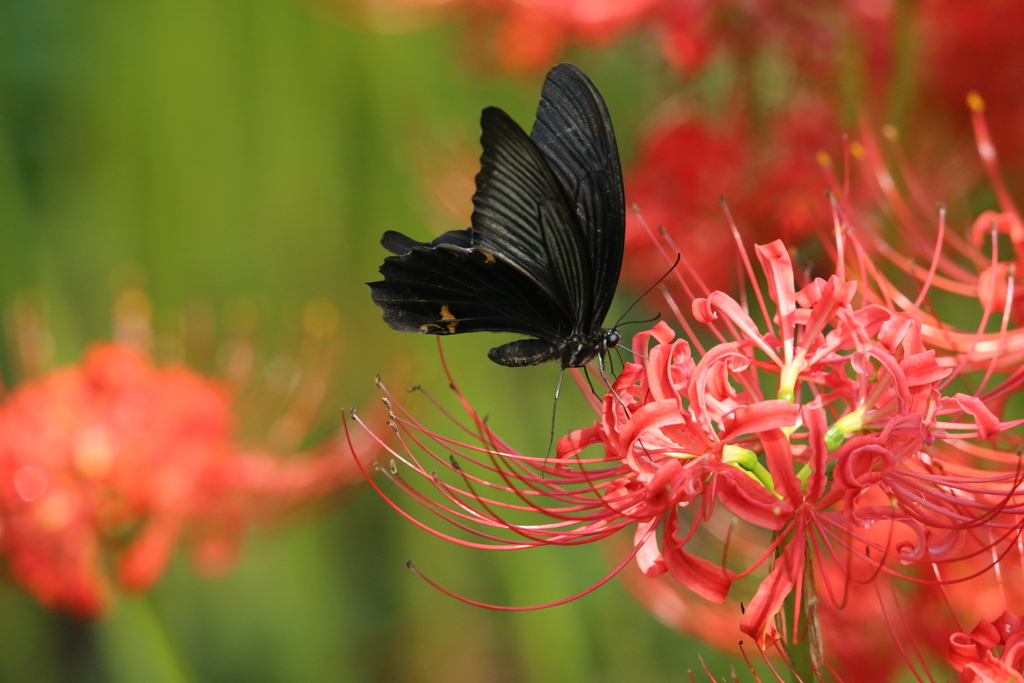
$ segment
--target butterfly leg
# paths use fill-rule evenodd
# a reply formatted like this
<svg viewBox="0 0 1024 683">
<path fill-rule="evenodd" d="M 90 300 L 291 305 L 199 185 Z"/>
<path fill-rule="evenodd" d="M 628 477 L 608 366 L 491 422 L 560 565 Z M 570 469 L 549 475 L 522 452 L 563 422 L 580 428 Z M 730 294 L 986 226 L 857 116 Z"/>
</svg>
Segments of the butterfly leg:
<svg viewBox="0 0 1024 683">
<path fill-rule="evenodd" d="M 545 461 L 550 457 L 550 453 L 553 445 L 555 430 L 557 407 L 563 380 L 565 368 L 561 368 L 555 394 L 552 411 L 551 426 L 549 438 L 549 442 L 546 453 Z"/>
<path fill-rule="evenodd" d="M 624 401 L 615 390 L 610 379 L 605 372 L 604 363 L 604 353 L 597 355 L 597 360 L 599 375 L 607 388 L 613 395 L 615 397 L 622 408 L 627 417 L 629 414 Z"/>
<path fill-rule="evenodd" d="M 619 403 L 628 419 L 630 414 L 623 399 L 615 390 L 611 382 L 604 371 L 603 354 L 597 356 L 599 374 L 608 389 Z M 638 439 L 637 442 L 649 458 L 650 455 L 642 441 Z"/>
</svg>

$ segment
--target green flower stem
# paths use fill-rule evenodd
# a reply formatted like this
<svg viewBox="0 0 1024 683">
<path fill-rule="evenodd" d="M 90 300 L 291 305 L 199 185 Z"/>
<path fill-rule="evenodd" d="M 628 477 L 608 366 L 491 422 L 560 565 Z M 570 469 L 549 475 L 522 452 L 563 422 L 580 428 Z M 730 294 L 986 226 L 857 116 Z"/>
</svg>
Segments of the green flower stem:
<svg viewBox="0 0 1024 683">
<path fill-rule="evenodd" d="M 791 681 L 809 683 L 820 678 L 814 671 L 820 671 L 823 664 L 823 657 L 817 608 L 818 598 L 816 594 L 812 562 L 805 561 L 802 592 L 800 606 L 796 605 L 795 589 L 786 597 L 779 620 L 783 622 L 778 625 L 780 633 L 786 634 L 786 650 L 789 655 L 792 668 Z M 799 608 L 799 632 L 793 633 L 792 628 Z M 809 547 L 806 552 L 812 552 Z"/>
<path fill-rule="evenodd" d="M 141 681 L 153 683 L 195 683 L 196 679 L 190 672 L 162 619 L 148 597 L 139 597 L 120 596 L 111 613 L 98 623 L 98 634 L 104 663 L 111 680 L 115 683 Z"/>
</svg>

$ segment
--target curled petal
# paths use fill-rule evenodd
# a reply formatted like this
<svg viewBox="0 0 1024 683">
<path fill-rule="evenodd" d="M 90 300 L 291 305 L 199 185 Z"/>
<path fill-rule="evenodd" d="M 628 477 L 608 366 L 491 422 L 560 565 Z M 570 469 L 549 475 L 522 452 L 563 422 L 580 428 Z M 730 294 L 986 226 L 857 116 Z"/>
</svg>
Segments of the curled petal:
<svg viewBox="0 0 1024 683">
<path fill-rule="evenodd" d="M 980 621 L 970 635 L 970 639 L 977 645 L 986 650 L 990 649 L 1005 642 L 998 629 L 992 622 Z"/>
<path fill-rule="evenodd" d="M 971 232 L 971 239 L 975 246 L 982 246 L 991 240 L 991 234 L 993 230 L 1000 234 L 1008 235 L 1019 258 L 1024 256 L 1024 225 L 1016 214 L 1012 212 L 997 212 L 988 210 L 981 213 L 972 225 Z"/>
<path fill-rule="evenodd" d="M 735 391 L 728 381 L 729 372 L 742 372 L 749 366 L 749 359 L 741 350 L 737 344 L 728 343 L 718 345 L 707 353 L 696 367 L 689 389 L 688 396 L 691 405 L 695 407 L 697 419 L 709 429 L 714 416 L 708 414 L 708 398 L 720 401 L 733 397 Z"/>
<path fill-rule="evenodd" d="M 802 297 L 798 295 L 797 300 L 804 306 L 805 318 L 799 322 L 805 327 L 802 337 L 807 340 L 820 333 L 835 317 L 837 308 L 848 308 L 856 291 L 856 281 L 845 282 L 833 276 L 827 282 L 817 278 L 814 284 L 818 285 L 813 289 L 813 296 Z M 801 291 L 809 289 L 810 285 Z"/>
<path fill-rule="evenodd" d="M 815 278 L 795 294 L 795 299 L 800 307 L 809 309 L 819 302 L 825 294 L 824 294 L 827 282 L 821 278 Z"/>
<path fill-rule="evenodd" d="M 977 426 L 979 439 L 984 440 L 1002 431 L 1001 423 L 997 416 L 992 413 L 982 400 L 975 396 L 958 393 L 952 397 L 942 399 L 942 404 L 947 405 L 953 402 L 963 410 L 974 417 Z"/>
<path fill-rule="evenodd" d="M 896 463 L 895 457 L 879 438 L 871 436 L 855 437 L 843 445 L 835 472 L 838 482 L 849 489 L 861 489 L 879 484 L 884 474 L 892 470 Z"/>
<path fill-rule="evenodd" d="M 897 464 L 910 457 L 918 454 L 924 445 L 930 445 L 934 440 L 921 415 L 916 413 L 908 413 L 895 417 L 887 423 L 879 437 L 885 442 L 887 448 Z"/>
<path fill-rule="evenodd" d="M 710 323 L 719 318 L 716 309 L 726 316 L 737 327 L 744 337 L 752 341 L 776 362 L 782 364 L 774 349 L 766 340 L 754 321 L 747 313 L 742 306 L 731 297 L 721 292 L 717 291 L 711 293 L 708 297 L 694 299 L 692 306 L 693 315 L 699 322 Z"/>
<path fill-rule="evenodd" d="M 613 384 L 616 394 L 621 397 L 629 396 L 637 399 L 636 385 L 643 380 L 645 374 L 643 366 L 636 363 L 626 362 Z"/>
<path fill-rule="evenodd" d="M 951 374 L 952 368 L 942 368 L 936 362 L 934 349 L 907 356 L 900 362 L 900 366 L 903 370 L 909 386 L 918 386 L 935 383 Z"/>
<path fill-rule="evenodd" d="M 675 400 L 668 399 L 649 403 L 637 410 L 629 421 L 620 431 L 616 439 L 616 446 L 619 457 L 625 457 L 628 463 L 634 470 L 641 471 L 648 469 L 647 465 L 642 465 L 636 461 L 636 455 L 634 446 L 638 440 L 642 439 L 644 432 L 675 424 L 685 423 L 686 419 L 680 411 L 678 404 Z"/>
<path fill-rule="evenodd" d="M 683 468 L 679 460 L 671 458 L 660 467 L 648 483 L 645 489 L 645 500 L 650 508 L 660 509 L 679 501 L 678 490 L 676 486 L 677 480 L 683 473 Z"/>
<path fill-rule="evenodd" d="M 991 623 L 1000 635 L 1000 642 L 1006 645 L 1010 637 L 1021 635 L 1024 631 L 1024 619 L 1016 615 L 1008 610 L 1004 610 L 1003 614 Z"/>
<path fill-rule="evenodd" d="M 683 585 L 698 595 L 712 602 L 720 604 L 725 602 L 733 579 L 734 573 L 707 560 L 690 554 L 680 548 L 667 552 L 664 556 L 666 566 L 673 577 Z"/>
<path fill-rule="evenodd" d="M 1009 667 L 1002 661 L 986 653 L 981 661 L 967 664 L 961 672 L 960 680 L 969 683 L 1024 683 L 1024 676 L 1019 672 Z"/>
<path fill-rule="evenodd" d="M 915 325 L 915 321 L 909 318 L 904 318 L 890 313 L 888 319 L 882 324 L 877 336 L 880 343 L 891 353 L 895 353 L 896 349 L 901 345 L 907 335 Z"/>
<path fill-rule="evenodd" d="M 780 240 L 776 240 L 766 245 L 755 245 L 755 252 L 767 277 L 769 294 L 771 298 L 777 305 L 777 315 L 780 325 L 781 336 L 784 340 L 793 338 L 793 315 L 796 305 L 795 289 L 792 262 L 784 243 Z"/>
<path fill-rule="evenodd" d="M 572 458 L 587 447 L 596 443 L 600 443 L 602 434 L 600 426 L 592 426 L 585 428 L 576 430 L 561 438 L 559 440 L 556 446 L 556 460 L 562 460 Z"/>
<path fill-rule="evenodd" d="M 892 317 L 892 313 L 886 308 L 882 306 L 873 304 L 859 309 L 853 314 L 853 318 L 856 322 L 855 327 L 863 333 L 867 338 L 877 335 L 885 323 Z"/>
<path fill-rule="evenodd" d="M 689 344 L 684 340 L 679 340 L 671 344 L 667 343 L 660 344 L 651 350 L 647 367 L 647 378 L 650 396 L 654 400 L 672 399 L 677 400 L 681 393 L 685 393 L 689 378 L 693 371 L 694 364 L 691 357 Z"/>
<path fill-rule="evenodd" d="M 1020 674 L 1022 666 L 1022 660 L 1024 660 L 1024 636 L 1017 634 L 1008 641 L 1000 658 L 1003 663 L 1019 674 Z"/>
<path fill-rule="evenodd" d="M 645 331 L 638 332 L 634 337 L 632 343 L 633 349 L 637 354 L 645 357 L 649 357 L 649 342 L 652 337 L 660 344 L 666 344 L 672 341 L 675 337 L 675 331 L 664 321 L 659 321 L 652 329 Z"/>
<path fill-rule="evenodd" d="M 968 634 L 962 633 L 957 633 L 950 636 L 946 654 L 947 660 L 956 671 L 963 671 L 966 666 L 980 660 L 983 655 L 984 650 L 977 645 Z"/>
</svg>

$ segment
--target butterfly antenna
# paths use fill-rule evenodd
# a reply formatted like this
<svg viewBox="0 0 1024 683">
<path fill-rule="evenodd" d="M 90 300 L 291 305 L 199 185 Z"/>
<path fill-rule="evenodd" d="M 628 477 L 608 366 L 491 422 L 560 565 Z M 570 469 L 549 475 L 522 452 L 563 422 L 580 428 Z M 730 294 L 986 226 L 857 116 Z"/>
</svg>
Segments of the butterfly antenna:
<svg viewBox="0 0 1024 683">
<path fill-rule="evenodd" d="M 617 328 L 623 319 L 635 305 L 643 299 L 666 278 L 670 275 L 680 262 L 681 258 L 681 254 L 677 254 L 675 261 L 669 269 L 653 284 L 639 297 L 629 306 L 619 319 L 619 320 L 614 327 Z"/>
<path fill-rule="evenodd" d="M 588 367 L 584 365 L 583 369 L 584 375 L 586 379 L 590 389 L 593 394 L 599 401 L 601 397 L 598 394 L 592 382 L 592 379 L 589 373 Z"/>
<path fill-rule="evenodd" d="M 652 317 L 644 320 L 630 321 L 624 322 L 617 325 L 620 327 L 631 324 L 644 324 L 656 321 L 661 318 L 661 313 L 659 312 Z"/>
</svg>

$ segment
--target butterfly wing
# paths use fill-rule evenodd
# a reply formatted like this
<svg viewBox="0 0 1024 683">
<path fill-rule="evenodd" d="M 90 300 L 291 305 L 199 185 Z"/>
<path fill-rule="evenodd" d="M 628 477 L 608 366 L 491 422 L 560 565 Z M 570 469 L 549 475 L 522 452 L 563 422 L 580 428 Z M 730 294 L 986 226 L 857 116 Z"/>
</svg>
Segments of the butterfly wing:
<svg viewBox="0 0 1024 683">
<path fill-rule="evenodd" d="M 593 293 L 593 307 L 587 330 L 602 323 L 610 306 L 617 284 L 622 260 L 625 226 L 625 205 L 621 166 L 613 127 L 604 100 L 590 79 L 575 65 L 563 63 L 552 68 L 546 76 L 535 121 L 530 136 L 544 156 L 575 213 L 586 243 L 590 280 L 585 284 Z"/>
<path fill-rule="evenodd" d="M 383 312 L 385 321 L 396 330 L 438 334 L 484 331 L 513 332 L 535 337 L 491 350 L 491 359 L 506 366 L 532 364 L 557 357 L 572 336 L 591 332 L 607 313 L 621 266 L 624 215 L 620 166 L 610 121 L 602 99 L 587 77 L 572 65 L 561 65 L 548 74 L 532 138 L 499 108 L 484 109 L 481 119 L 483 149 L 470 229 L 446 233 L 427 244 L 395 232 L 385 233 L 381 243 L 393 253 L 380 268 L 385 280 L 370 284 L 373 298 Z"/>
<path fill-rule="evenodd" d="M 585 239 L 564 193 L 551 168 L 533 140 L 502 110 L 492 107 L 484 110 L 481 117 L 483 153 L 481 159 L 481 169 L 476 178 L 477 189 L 473 197 L 472 231 L 473 247 L 509 264 L 520 272 L 548 297 L 557 314 L 550 322 L 559 329 L 562 340 L 584 330 L 592 307 L 593 295 L 590 285 L 590 266 Z"/>
<path fill-rule="evenodd" d="M 560 333 L 549 321 L 558 317 L 546 293 L 540 291 L 532 281 L 508 263 L 471 248 L 471 233 L 469 229 L 445 233 L 429 243 L 420 242 L 394 231 L 385 232 L 381 244 L 395 255 L 385 259 L 380 271 L 385 279 L 369 284 L 373 301 L 381 308 L 385 322 L 395 330 L 430 334 L 449 334 L 478 331 L 512 332 L 555 341 Z"/>
</svg>

